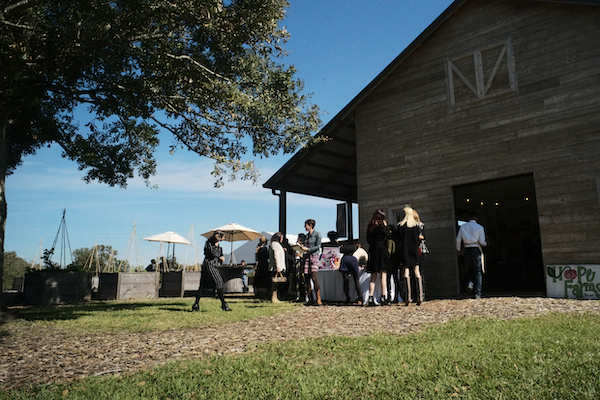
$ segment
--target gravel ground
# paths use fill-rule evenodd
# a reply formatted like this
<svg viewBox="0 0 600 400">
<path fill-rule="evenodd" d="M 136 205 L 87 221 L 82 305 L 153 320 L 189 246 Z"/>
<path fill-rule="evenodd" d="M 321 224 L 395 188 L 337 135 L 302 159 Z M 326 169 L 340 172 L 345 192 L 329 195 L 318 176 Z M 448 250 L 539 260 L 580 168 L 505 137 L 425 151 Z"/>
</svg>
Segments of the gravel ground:
<svg viewBox="0 0 600 400">
<path fill-rule="evenodd" d="M 573 313 L 591 312 L 600 314 L 600 302 L 592 300 L 584 301 L 542 298 L 497 297 L 478 300 L 436 300 L 424 302 L 420 307 L 395 305 L 376 307 L 340 306 L 303 307 L 277 316 L 259 318 L 246 322 L 239 322 L 206 328 L 132 334 L 90 335 L 75 335 L 68 337 L 50 334 L 22 337 L 7 335 L 0 338 L 0 387 L 6 390 L 37 383 L 65 382 L 89 376 L 108 374 L 116 375 L 132 373 L 167 361 L 199 358 L 216 355 L 244 352 L 250 344 L 278 340 L 288 340 L 311 337 L 320 337 L 334 334 L 355 337 L 367 335 L 377 332 L 385 332 L 402 335 L 416 332 L 429 324 L 444 323 L 456 318 L 479 316 L 501 319 L 539 316 L 550 312 Z"/>
</svg>

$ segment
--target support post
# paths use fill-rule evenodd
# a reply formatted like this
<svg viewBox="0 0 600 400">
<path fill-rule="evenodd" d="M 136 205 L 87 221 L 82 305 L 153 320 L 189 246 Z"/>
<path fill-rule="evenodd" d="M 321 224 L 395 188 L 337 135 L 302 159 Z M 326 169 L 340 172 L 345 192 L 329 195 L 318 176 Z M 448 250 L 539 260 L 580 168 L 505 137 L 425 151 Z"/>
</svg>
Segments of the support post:
<svg viewBox="0 0 600 400">
<path fill-rule="evenodd" d="M 278 192 L 276 189 L 272 189 L 272 194 L 279 197 L 279 230 L 285 237 L 287 234 L 287 207 L 286 196 L 287 192 L 282 190 Z"/>
<path fill-rule="evenodd" d="M 347 237 L 349 242 L 351 242 L 354 240 L 353 235 L 353 212 L 352 205 L 353 205 L 351 201 L 347 201 L 347 225 L 348 223 L 347 230 Z"/>
</svg>

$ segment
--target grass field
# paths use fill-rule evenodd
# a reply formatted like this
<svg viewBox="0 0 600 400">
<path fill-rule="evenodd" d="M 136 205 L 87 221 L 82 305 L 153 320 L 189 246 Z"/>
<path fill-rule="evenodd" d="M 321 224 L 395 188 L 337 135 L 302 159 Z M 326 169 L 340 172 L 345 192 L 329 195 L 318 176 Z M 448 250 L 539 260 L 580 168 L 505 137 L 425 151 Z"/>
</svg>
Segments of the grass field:
<svg viewBox="0 0 600 400">
<path fill-rule="evenodd" d="M 260 345 L 245 354 L 214 357 L 200 360 L 173 362 L 133 375 L 117 377 L 91 377 L 68 384 L 41 385 L 0 394 L 7 399 L 380 399 L 600 399 L 600 315 L 549 314 L 541 317 L 506 321 L 481 318 L 458 319 L 446 324 L 431 326 L 421 332 L 407 336 L 377 335 L 360 338 L 332 337 Z M 47 318 L 42 321 L 30 314 L 41 310 L 22 311 L 25 320 L 14 322 L 23 325 L 47 324 L 49 329 L 80 331 L 89 325 L 94 332 L 100 332 L 104 313 L 121 321 L 119 331 L 139 331 L 143 322 L 123 310 L 116 304 L 112 306 L 91 304 L 88 309 L 63 307 L 48 312 Z M 170 301 L 166 302 L 150 302 L 144 307 L 153 320 L 166 309 L 188 305 L 189 302 Z M 280 308 L 257 301 L 254 315 L 281 311 L 292 304 Z M 205 314 L 216 314 L 210 323 L 219 323 L 221 313 L 216 302 L 214 309 L 207 303 Z M 85 318 L 69 318 L 73 313 L 86 313 Z M 248 317 L 239 305 L 237 318 Z M 184 329 L 187 323 L 181 320 L 177 329 Z"/>
<path fill-rule="evenodd" d="M 285 302 L 274 305 L 270 302 L 249 298 L 242 301 L 231 300 L 232 311 L 225 313 L 220 309 L 220 303 L 215 299 L 204 299 L 200 302 L 202 319 L 197 314 L 189 312 L 193 299 L 161 299 L 145 301 L 110 301 L 86 303 L 87 304 L 50 307 L 29 307 L 15 310 L 19 318 L 11 323 L 12 334 L 27 335 L 46 331 L 91 334 L 114 333 L 127 333 L 151 331 L 162 331 L 210 326 L 231 322 L 242 321 L 264 316 L 274 315 L 295 308 L 297 304 Z M 8 328 L 0 326 L 0 334 Z"/>
</svg>

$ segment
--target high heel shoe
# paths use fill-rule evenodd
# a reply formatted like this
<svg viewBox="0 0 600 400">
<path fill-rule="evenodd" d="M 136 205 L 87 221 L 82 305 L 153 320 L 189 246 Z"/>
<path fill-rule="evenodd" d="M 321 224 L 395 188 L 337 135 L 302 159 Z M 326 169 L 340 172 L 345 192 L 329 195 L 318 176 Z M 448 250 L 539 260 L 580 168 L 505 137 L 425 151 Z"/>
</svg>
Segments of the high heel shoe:
<svg viewBox="0 0 600 400">
<path fill-rule="evenodd" d="M 374 301 L 374 300 L 373 296 L 369 296 L 367 304 L 368 307 L 371 307 L 376 305 Z"/>
<path fill-rule="evenodd" d="M 223 303 L 221 308 L 222 308 L 223 311 L 230 311 L 232 310 L 228 307 L 227 303 Z"/>
</svg>

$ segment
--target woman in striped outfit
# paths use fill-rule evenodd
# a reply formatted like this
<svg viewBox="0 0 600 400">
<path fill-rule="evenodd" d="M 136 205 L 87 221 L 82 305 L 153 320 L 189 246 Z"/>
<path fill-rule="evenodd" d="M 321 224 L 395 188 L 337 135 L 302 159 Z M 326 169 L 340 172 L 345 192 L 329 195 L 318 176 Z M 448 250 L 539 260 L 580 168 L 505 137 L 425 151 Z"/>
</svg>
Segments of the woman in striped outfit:
<svg viewBox="0 0 600 400">
<path fill-rule="evenodd" d="M 199 311 L 199 302 L 204 290 L 208 288 L 216 290 L 218 296 L 222 304 L 221 308 L 225 311 L 231 311 L 224 299 L 224 281 L 218 269 L 219 265 L 224 261 L 223 251 L 218 242 L 224 239 L 224 232 L 217 230 L 207 241 L 204 248 L 204 252 L 205 258 L 202 267 L 200 285 L 197 293 L 195 302 L 192 307 L 192 311 Z"/>
</svg>

